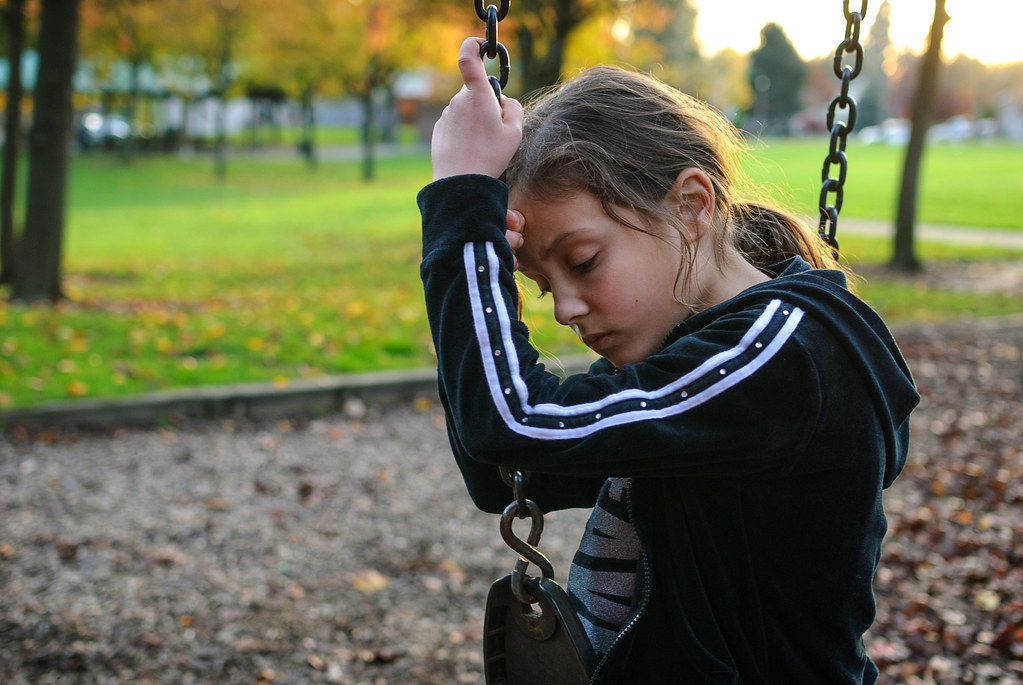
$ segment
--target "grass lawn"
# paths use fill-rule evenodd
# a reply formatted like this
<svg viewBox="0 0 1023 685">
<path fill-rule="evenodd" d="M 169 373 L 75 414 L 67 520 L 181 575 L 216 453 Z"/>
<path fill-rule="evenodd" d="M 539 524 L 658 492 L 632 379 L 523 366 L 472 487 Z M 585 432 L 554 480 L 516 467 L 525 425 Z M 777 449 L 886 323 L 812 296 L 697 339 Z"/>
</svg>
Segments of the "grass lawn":
<svg viewBox="0 0 1023 685">
<path fill-rule="evenodd" d="M 1000 228 L 1023 229 L 1023 145 L 999 141 L 988 143 L 953 144 L 943 143 L 930 146 L 924 151 L 917 205 L 917 220 L 924 223 Z M 828 150 L 827 140 L 810 141 L 770 141 L 752 146 L 754 158 L 746 170 L 756 186 L 778 184 L 781 196 L 791 209 L 817 215 L 816 204 L 821 185 L 821 169 Z M 904 159 L 904 150 L 883 145 L 861 146 L 851 140 L 846 152 L 849 162 L 842 216 L 890 220 L 895 214 Z"/>
<path fill-rule="evenodd" d="M 73 160 L 65 240 L 65 285 L 70 300 L 55 308 L 14 306 L 5 302 L 7 291 L 0 291 L 0 406 L 24 406 L 57 399 L 122 395 L 189 385 L 272 380 L 284 386 L 293 379 L 348 372 L 426 366 L 434 363 L 418 272 L 420 249 L 416 191 L 430 179 L 427 156 L 380 159 L 377 182 L 363 183 L 359 162 L 324 162 L 313 172 L 297 160 L 232 159 L 226 180 L 215 181 L 209 160 L 140 159 L 127 163 L 105 157 L 80 157 Z M 935 147 L 927 155 L 923 181 L 922 221 L 1023 229 L 1023 215 L 1000 208 L 1013 204 L 1023 179 L 1023 148 Z M 873 280 L 859 290 L 891 320 L 991 315 L 1023 310 L 1018 300 L 1000 295 L 965 296 L 921 290 L 902 281 Z M 825 142 L 773 143 L 758 151 L 763 161 L 749 170 L 758 187 L 769 185 L 794 209 L 812 214 Z M 883 218 L 889 211 L 901 160 L 896 149 L 875 147 L 850 149 L 850 174 L 842 216 Z M 552 322 L 549 300 L 528 299 L 526 315 L 539 348 L 557 356 L 583 351 L 573 335 Z M 994 249 L 958 249 L 924 245 L 920 254 L 925 260 L 1006 258 L 1006 252 Z M 845 253 L 880 263 L 888 257 L 888 242 L 840 235 Z"/>
</svg>

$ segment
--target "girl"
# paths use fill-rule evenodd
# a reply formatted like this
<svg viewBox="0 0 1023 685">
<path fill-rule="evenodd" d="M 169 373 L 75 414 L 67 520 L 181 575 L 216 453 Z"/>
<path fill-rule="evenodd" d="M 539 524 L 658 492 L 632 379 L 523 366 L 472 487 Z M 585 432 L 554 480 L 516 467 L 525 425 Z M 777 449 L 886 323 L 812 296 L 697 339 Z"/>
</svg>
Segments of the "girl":
<svg viewBox="0 0 1023 685">
<path fill-rule="evenodd" d="M 540 99 L 525 117 L 517 101 L 495 98 L 478 55 L 478 39 L 467 39 L 458 60 L 465 84 L 435 127 L 432 154 L 435 181 L 418 195 L 423 219 L 423 277 L 452 449 L 474 502 L 484 511 L 501 512 L 510 498 L 497 467 L 506 466 L 532 472 L 527 494 L 543 508 L 594 507 L 570 573 L 568 591 L 600 658 L 593 683 L 873 683 L 877 674 L 861 639 L 875 616 L 871 583 L 885 529 L 881 492 L 898 474 L 906 458 L 909 415 L 919 398 L 903 358 L 879 317 L 847 290 L 844 275 L 796 221 L 771 208 L 741 203 L 733 186 L 736 135 L 725 121 L 696 101 L 650 78 L 615 68 L 592 68 Z M 543 367 L 518 316 L 515 265 L 554 300 L 555 318 L 602 357 L 588 372 L 560 381 Z"/>
</svg>

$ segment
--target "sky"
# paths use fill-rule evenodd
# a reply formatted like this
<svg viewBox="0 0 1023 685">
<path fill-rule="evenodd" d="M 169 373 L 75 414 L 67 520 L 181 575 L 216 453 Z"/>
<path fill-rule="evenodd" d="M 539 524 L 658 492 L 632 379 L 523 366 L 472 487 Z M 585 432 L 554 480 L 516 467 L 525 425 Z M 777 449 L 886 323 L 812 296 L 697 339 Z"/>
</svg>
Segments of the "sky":
<svg viewBox="0 0 1023 685">
<path fill-rule="evenodd" d="M 692 0 L 698 11 L 697 34 L 705 53 L 710 54 L 728 46 L 740 52 L 747 52 L 759 46 L 759 30 L 768 22 L 779 23 L 804 59 L 833 54 L 843 37 L 846 24 L 841 0 L 808 0 L 770 3 L 763 0 Z M 962 53 L 991 64 L 1023 61 L 1023 43 L 1020 39 L 1020 29 L 1023 25 L 1023 3 L 1018 0 L 946 0 L 946 11 L 951 18 L 944 28 L 943 50 L 947 56 Z M 934 10 L 934 0 L 889 0 L 892 9 L 890 37 L 897 48 L 906 48 L 918 53 L 924 51 Z M 861 40 L 866 38 L 882 0 L 868 0 L 867 17 L 861 28 Z M 850 8 L 857 10 L 861 5 L 860 0 L 850 0 Z"/>
</svg>

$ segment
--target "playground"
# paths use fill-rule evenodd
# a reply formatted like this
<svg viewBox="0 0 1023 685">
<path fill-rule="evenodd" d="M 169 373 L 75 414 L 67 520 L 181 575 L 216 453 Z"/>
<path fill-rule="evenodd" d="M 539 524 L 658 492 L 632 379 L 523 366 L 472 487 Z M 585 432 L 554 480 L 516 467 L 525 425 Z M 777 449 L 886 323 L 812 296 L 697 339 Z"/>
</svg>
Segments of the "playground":
<svg viewBox="0 0 1023 685">
<path fill-rule="evenodd" d="M 143 431 L 19 433 L 0 445 L 0 497 L 5 534 L 0 549 L 0 582 L 7 590 L 0 612 L 0 678 L 6 683 L 392 683 L 480 683 L 483 604 L 490 582 L 511 570 L 515 557 L 498 536 L 497 518 L 474 510 L 448 450 L 441 409 L 434 398 L 420 395 L 382 404 L 350 402 L 344 412 L 313 420 L 183 422 Z M 925 398 L 915 416 L 908 468 L 884 498 L 890 526 L 876 580 L 878 617 L 865 642 L 886 683 L 1010 683 L 1023 678 L 1023 610 L 1019 603 L 1023 517 L 1020 352 L 1023 348 L 1023 319 L 1008 317 L 981 322 L 905 325 L 894 329 Z M 562 582 L 586 511 L 549 514 L 540 548 L 549 553 Z"/>
<path fill-rule="evenodd" d="M 878 59 L 888 39 L 888 2 L 864 51 L 860 38 L 861 11 L 844 10 L 847 30 L 836 51 L 827 124 L 803 128 L 782 87 L 795 74 L 761 68 L 770 54 L 795 53 L 779 24 L 766 24 L 749 64 L 751 133 L 761 167 L 743 168 L 741 183 L 800 214 L 818 196 L 820 236 L 857 274 L 851 287 L 890 324 L 923 400 L 913 415 L 908 462 L 883 499 L 888 531 L 878 560 L 873 553 L 881 526 L 876 438 L 884 435 L 889 458 L 904 447 L 912 384 L 897 354 L 874 354 L 861 317 L 835 315 L 847 356 L 808 356 L 831 384 L 825 399 L 793 410 L 785 430 L 737 430 L 736 416 L 760 418 L 811 374 L 778 352 L 790 335 L 802 350 L 826 346 L 796 328 L 805 311 L 770 303 L 786 320 L 776 344 L 761 342 L 773 314 L 739 341 L 755 360 L 733 373 L 719 352 L 698 367 L 727 378 L 701 390 L 688 375 L 675 387 L 634 383 L 641 395 L 607 394 L 559 413 L 558 440 L 588 437 L 585 421 L 625 424 L 626 413 L 698 416 L 702 404 L 770 364 L 789 370 L 760 405 L 747 396 L 722 430 L 705 420 L 659 444 L 653 432 L 626 442 L 654 452 L 618 462 L 617 443 L 588 444 L 579 463 L 538 461 L 536 471 L 570 467 L 577 482 L 599 467 L 606 486 L 592 509 L 540 513 L 520 489 L 523 452 L 486 427 L 481 442 L 464 437 L 486 422 L 476 373 L 451 373 L 459 335 L 443 278 L 436 219 L 424 218 L 422 250 L 412 197 L 429 176 L 423 146 L 399 145 L 380 160 L 378 184 L 371 150 L 375 80 L 366 80 L 361 177 L 352 159 L 318 168 L 311 135 L 313 84 L 302 92 L 304 163 L 270 154 L 228 156 L 223 129 L 215 133 L 215 183 L 196 159 L 133 159 L 127 144 L 114 156 L 53 157 L 50 169 L 71 172 L 67 269 L 49 284 L 37 278 L 61 252 L 34 247 L 63 224 L 37 220 L 47 195 L 30 182 L 25 211 L 24 255 L 7 303 L 1 304 L 0 421 L 0 683 L 340 683 L 360 685 L 522 682 L 523 663 L 544 673 L 525 682 L 554 682 L 565 655 L 514 654 L 517 630 L 542 641 L 584 617 L 598 630 L 576 631 L 580 681 L 686 670 L 709 678 L 829 680 L 809 662 L 829 658 L 831 673 L 874 675 L 855 640 L 868 623 L 871 589 L 877 614 L 862 642 L 884 685 L 1007 684 L 1023 681 L 1023 391 L 1023 260 L 1016 183 L 1018 145 L 990 145 L 991 135 L 938 146 L 919 185 L 923 133 L 935 108 L 945 0 L 938 0 L 912 106 L 894 245 L 890 244 L 896 170 L 892 148 L 861 139 L 841 233 L 836 231 L 846 189 L 846 142 L 858 115 L 849 86 L 870 54 L 873 86 L 896 75 Z M 608 284 L 649 251 L 646 236 L 612 240 L 599 223 L 584 230 L 600 253 L 555 263 L 547 257 L 567 234 L 553 199 L 528 197 L 506 219 L 513 250 L 524 219 L 553 244 L 541 257 L 519 249 L 524 271 L 564 303 L 586 302 L 604 328 L 579 337 L 625 373 L 643 363 L 685 302 L 645 293 L 632 301 L 639 314 L 624 318 Z M 740 243 L 706 248 L 708 170 L 686 159 L 670 173 L 686 201 L 671 209 L 694 280 L 713 303 L 737 308 L 684 334 L 715 341 L 752 304 L 735 304 L 767 280 Z M 535 512 L 528 540 L 551 558 L 516 548 L 564 587 L 576 547 L 578 603 L 559 619 L 542 602 L 554 585 L 517 585 L 507 607 L 488 600 L 488 588 L 516 564 L 492 517 L 474 509 L 452 456 L 448 437 L 473 460 L 494 452 L 519 481 L 504 519 Z M 482 172 L 460 154 L 471 142 L 479 159 L 493 143 L 465 124 L 498 119 L 497 112 L 455 105 L 481 90 L 502 100 L 510 60 L 496 28 L 509 9 L 475 3 L 486 32 L 479 57 L 499 61 L 500 80 L 460 58 L 466 88 L 443 114 L 432 141 L 434 179 Z M 473 307 L 485 359 L 515 360 L 512 344 L 534 345 L 548 364 L 579 366 L 581 348 L 568 333 L 508 334 L 494 347 L 485 336 L 495 307 Z M 643 490 L 656 466 L 675 477 L 678 453 L 702 455 L 699 437 L 717 429 L 727 439 L 706 451 L 737 452 L 759 471 L 694 469 L 700 487 Z M 892 398 L 891 426 L 872 426 L 887 410 L 864 407 L 858 363 L 870 372 L 898 367 L 879 387 Z M 35 87 L 34 140 L 59 127 L 48 101 L 70 93 L 70 70 L 61 68 L 62 90 Z M 52 48 L 77 29 L 77 5 L 62 13 L 45 3 L 38 44 Z M 474 292 L 516 292 L 465 251 L 454 256 Z M 813 449 L 772 470 L 770 432 L 792 443 L 802 430 Z M 690 555 L 711 559 L 736 530 L 737 582 L 712 564 L 683 564 Z M 669 262 L 653 259 L 623 291 L 662 284 Z M 214 411 L 163 409 L 160 398 L 202 395 Z M 517 437 L 549 438 L 528 412 L 509 424 Z M 524 322 L 550 318 L 552 304 L 527 295 Z M 736 659 L 748 638 L 758 650 L 778 636 L 770 658 Z M 664 369 L 687 357 L 679 340 L 663 340 Z M 705 605 L 711 607 L 707 645 L 690 637 Z M 551 117 L 585 142 L 586 117 Z M 647 128 L 648 165 L 671 147 Z M 558 407 L 523 381 L 518 401 Z M 21 2 L 8 18 L 12 45 L 21 46 Z M 526 92 L 544 84 L 523 49 Z M 370 44 L 382 45 L 376 23 L 395 24 L 374 11 L 368 16 Z M 416 266 L 420 259 L 434 338 L 429 337 Z M 760 546 L 727 518 L 761 525 Z M 871 480 L 871 499 L 855 505 L 857 476 Z M 576 487 L 556 480 L 558 501 L 575 503 Z M 495 167 L 516 188 L 510 150 Z M 463 461 L 468 488 L 481 500 L 481 481 Z M 224 3 L 223 27 L 246 19 Z M 431 376 L 439 357 L 441 371 L 443 407 Z M 219 66 L 222 101 L 229 87 L 227 62 Z M 551 219 L 535 220 L 536 202 L 548 202 Z M 543 443 L 529 456 L 569 453 Z M 696 664 L 688 645 L 706 648 L 706 664 Z M 634 123 L 653 123 L 633 98 Z M 632 510 L 632 491 L 656 505 Z M 772 605 L 778 622 L 754 626 Z M 790 547 L 773 545 L 775 531 L 786 531 Z M 790 665 L 782 655 L 795 644 L 802 652 Z M 841 623 L 862 626 L 836 641 Z M 763 217 L 740 214 L 755 233 Z M 621 621 L 602 602 L 630 610 Z M 785 272 L 793 294 L 803 277 Z M 222 399 L 244 385 L 247 399 Z M 594 671 L 593 649 L 609 653 Z M 613 159 L 611 137 L 596 145 Z M 831 134 L 792 141 L 774 136 Z M 624 117 L 600 123 L 625 130 Z M 323 390 L 345 376 L 347 389 Z M 620 345 L 620 327 L 636 339 Z"/>
</svg>

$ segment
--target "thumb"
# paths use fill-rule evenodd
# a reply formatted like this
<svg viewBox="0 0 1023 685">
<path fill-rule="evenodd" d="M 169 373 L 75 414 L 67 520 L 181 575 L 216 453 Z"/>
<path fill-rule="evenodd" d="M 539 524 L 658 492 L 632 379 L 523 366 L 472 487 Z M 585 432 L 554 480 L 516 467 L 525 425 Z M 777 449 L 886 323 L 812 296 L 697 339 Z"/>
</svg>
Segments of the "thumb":
<svg viewBox="0 0 1023 685">
<path fill-rule="evenodd" d="M 471 37 L 464 40 L 459 51 L 458 64 L 461 76 L 466 86 L 470 91 L 485 87 L 490 89 L 486 71 L 479 53 L 482 39 Z"/>
</svg>

